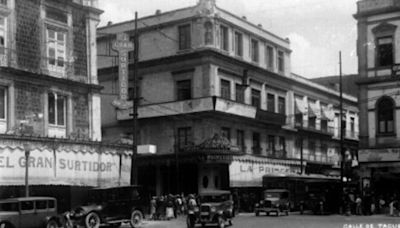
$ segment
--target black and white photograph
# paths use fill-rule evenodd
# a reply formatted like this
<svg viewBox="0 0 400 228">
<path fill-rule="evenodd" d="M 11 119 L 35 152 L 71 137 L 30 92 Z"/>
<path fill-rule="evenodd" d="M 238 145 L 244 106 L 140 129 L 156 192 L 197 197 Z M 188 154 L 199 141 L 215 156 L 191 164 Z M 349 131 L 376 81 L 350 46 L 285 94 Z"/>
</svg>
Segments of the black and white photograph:
<svg viewBox="0 0 400 228">
<path fill-rule="evenodd" d="M 168 0 L 0 0 L 0 228 L 192 228 L 206 227 L 228 228 L 400 228 L 400 0 Z"/>
</svg>

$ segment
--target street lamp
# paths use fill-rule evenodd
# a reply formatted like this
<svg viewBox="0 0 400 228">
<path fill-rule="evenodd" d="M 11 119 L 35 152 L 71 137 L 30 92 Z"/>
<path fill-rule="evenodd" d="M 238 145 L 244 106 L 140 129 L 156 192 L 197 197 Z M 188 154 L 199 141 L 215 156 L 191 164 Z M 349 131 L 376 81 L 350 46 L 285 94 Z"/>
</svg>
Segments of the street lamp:
<svg viewBox="0 0 400 228">
<path fill-rule="evenodd" d="M 25 153 L 25 196 L 28 197 L 29 197 L 29 182 L 28 184 L 29 174 L 28 170 L 29 168 L 29 160 L 30 152 L 32 149 L 32 145 L 29 143 L 24 143 L 23 145 Z"/>
</svg>

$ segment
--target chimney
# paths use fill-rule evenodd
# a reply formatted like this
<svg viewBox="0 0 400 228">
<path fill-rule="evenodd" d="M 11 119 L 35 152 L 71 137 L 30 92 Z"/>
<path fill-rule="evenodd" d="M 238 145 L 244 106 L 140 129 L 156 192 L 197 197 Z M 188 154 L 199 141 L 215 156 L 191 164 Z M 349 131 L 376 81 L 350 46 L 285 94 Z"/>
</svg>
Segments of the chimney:
<svg viewBox="0 0 400 228">
<path fill-rule="evenodd" d="M 247 20 L 247 17 L 246 16 L 242 16 L 242 19 Z"/>
<path fill-rule="evenodd" d="M 107 26 L 109 26 L 113 24 L 113 22 L 112 21 L 108 21 Z"/>
<path fill-rule="evenodd" d="M 155 13 L 155 15 L 160 15 L 161 14 L 161 10 L 159 9 L 157 9 Z"/>
<path fill-rule="evenodd" d="M 262 24 L 258 24 L 258 27 L 262 28 L 263 27 Z"/>
</svg>

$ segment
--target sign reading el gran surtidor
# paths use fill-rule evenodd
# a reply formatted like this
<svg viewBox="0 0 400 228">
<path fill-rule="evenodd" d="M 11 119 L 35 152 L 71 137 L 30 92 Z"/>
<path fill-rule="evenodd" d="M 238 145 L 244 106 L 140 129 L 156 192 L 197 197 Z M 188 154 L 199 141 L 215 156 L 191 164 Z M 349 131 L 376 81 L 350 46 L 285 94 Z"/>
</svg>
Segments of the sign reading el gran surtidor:
<svg viewBox="0 0 400 228">
<path fill-rule="evenodd" d="M 33 150 L 30 154 L 28 162 L 29 174 L 29 184 L 36 185 L 62 185 L 85 186 L 98 186 L 121 185 L 129 184 L 130 180 L 130 156 L 122 154 L 81 152 L 69 151 Z M 19 148 L 6 148 L 0 149 L 0 185 L 23 185 L 25 180 L 25 168 L 27 163 L 25 158 L 24 151 Z"/>
</svg>

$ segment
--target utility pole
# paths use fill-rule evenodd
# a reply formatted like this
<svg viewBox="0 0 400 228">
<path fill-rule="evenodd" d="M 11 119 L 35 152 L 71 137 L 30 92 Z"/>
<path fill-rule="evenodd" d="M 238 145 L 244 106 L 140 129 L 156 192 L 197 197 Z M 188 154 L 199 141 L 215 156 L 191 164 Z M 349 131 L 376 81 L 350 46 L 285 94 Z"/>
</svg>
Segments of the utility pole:
<svg viewBox="0 0 400 228">
<path fill-rule="evenodd" d="M 138 20 L 138 14 L 139 13 L 135 12 L 135 19 L 134 42 L 134 47 L 133 80 L 133 134 L 133 142 L 132 151 L 133 151 L 131 163 L 131 184 L 133 185 L 137 185 L 138 183 L 138 176 L 137 157 L 138 135 L 138 120 L 138 87 L 139 89 L 138 82 L 138 72 L 139 46 L 137 22 Z"/>
<path fill-rule="evenodd" d="M 342 85 L 343 87 L 342 80 L 342 62 L 341 51 L 339 51 L 339 83 L 340 89 L 339 87 L 340 97 L 340 112 L 339 116 L 340 122 L 340 158 L 341 156 L 340 164 L 341 184 L 341 188 L 342 204 L 343 213 L 347 213 L 347 208 L 344 207 L 346 207 L 344 191 L 345 186 L 344 179 L 344 136 L 343 115 L 343 94 Z"/>
</svg>

